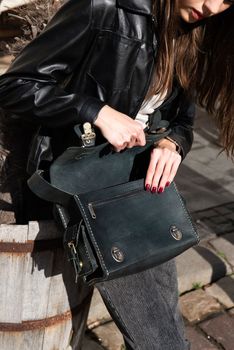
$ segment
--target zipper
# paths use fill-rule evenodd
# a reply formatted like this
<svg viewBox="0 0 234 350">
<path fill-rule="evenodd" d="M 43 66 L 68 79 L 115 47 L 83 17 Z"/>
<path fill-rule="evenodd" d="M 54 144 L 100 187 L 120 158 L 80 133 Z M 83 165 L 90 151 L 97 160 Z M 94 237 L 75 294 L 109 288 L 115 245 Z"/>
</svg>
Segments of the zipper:
<svg viewBox="0 0 234 350">
<path fill-rule="evenodd" d="M 88 209 L 92 218 L 95 219 L 97 217 L 94 209 L 95 207 L 99 207 L 107 204 L 117 200 L 120 200 L 126 197 L 130 197 L 135 195 L 141 191 L 143 190 L 141 188 L 133 191 L 129 191 L 115 196 L 114 197 L 103 200 L 96 201 L 88 203 Z"/>
<path fill-rule="evenodd" d="M 88 208 L 92 218 L 95 219 L 96 219 L 96 215 L 93 207 L 93 203 L 88 203 Z"/>
</svg>

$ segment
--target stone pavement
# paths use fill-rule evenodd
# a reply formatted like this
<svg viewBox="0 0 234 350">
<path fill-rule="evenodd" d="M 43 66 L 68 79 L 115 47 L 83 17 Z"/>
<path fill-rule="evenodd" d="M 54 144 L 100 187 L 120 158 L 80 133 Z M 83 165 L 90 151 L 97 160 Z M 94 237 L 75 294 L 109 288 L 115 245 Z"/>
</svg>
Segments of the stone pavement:
<svg viewBox="0 0 234 350">
<path fill-rule="evenodd" d="M 216 128 L 202 110 L 198 110 L 195 128 L 195 138 L 192 150 L 186 158 L 177 175 L 177 184 L 197 225 L 201 240 L 199 246 L 190 249 L 176 258 L 180 298 L 180 307 L 186 324 L 186 335 L 191 343 L 191 350 L 234 350 L 234 208 L 234 166 L 224 153 L 219 155 L 220 149 Z M 83 350 L 124 350 L 122 337 L 102 302 L 97 290 L 95 291 L 89 315 L 87 336 Z"/>
</svg>

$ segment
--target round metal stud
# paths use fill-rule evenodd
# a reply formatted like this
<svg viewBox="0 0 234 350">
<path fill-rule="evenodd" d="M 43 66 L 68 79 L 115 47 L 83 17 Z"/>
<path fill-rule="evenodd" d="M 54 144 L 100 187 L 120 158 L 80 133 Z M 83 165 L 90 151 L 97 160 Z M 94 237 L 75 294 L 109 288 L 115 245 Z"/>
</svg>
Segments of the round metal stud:
<svg viewBox="0 0 234 350">
<path fill-rule="evenodd" d="M 181 240 L 183 236 L 181 231 L 174 225 L 170 227 L 170 232 L 172 236 L 175 240 Z"/>
<path fill-rule="evenodd" d="M 117 247 L 116 246 L 112 247 L 111 251 L 112 257 L 113 257 L 115 261 L 119 262 L 123 262 L 124 260 L 124 256 L 123 252 Z"/>
</svg>

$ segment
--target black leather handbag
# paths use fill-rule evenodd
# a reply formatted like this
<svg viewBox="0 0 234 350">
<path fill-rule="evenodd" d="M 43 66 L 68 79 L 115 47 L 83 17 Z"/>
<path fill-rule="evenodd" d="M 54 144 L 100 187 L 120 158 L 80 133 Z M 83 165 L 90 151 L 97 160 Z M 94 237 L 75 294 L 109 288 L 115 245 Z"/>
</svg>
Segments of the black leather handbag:
<svg viewBox="0 0 234 350">
<path fill-rule="evenodd" d="M 137 146 L 118 153 L 113 151 L 109 143 L 91 147 L 70 147 L 52 163 L 48 180 L 43 172 L 39 170 L 29 179 L 28 184 L 32 191 L 40 197 L 55 203 L 55 215 L 64 227 L 64 246 L 69 258 L 73 263 L 76 273 L 76 278 L 81 277 L 88 284 L 116 278 L 141 271 L 162 263 L 176 256 L 199 242 L 199 238 L 183 200 L 173 182 L 162 194 L 153 194 L 144 189 L 144 180 L 149 162 L 151 150 L 154 142 L 166 135 L 166 133 L 159 135 L 147 135 L 147 143 L 144 147 Z"/>
</svg>

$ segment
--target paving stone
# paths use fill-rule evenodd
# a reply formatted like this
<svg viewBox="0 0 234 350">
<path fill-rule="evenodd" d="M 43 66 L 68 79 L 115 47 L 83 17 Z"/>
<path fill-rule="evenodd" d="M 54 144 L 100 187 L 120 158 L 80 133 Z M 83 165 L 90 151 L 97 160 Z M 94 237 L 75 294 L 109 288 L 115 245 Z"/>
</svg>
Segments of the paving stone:
<svg viewBox="0 0 234 350">
<path fill-rule="evenodd" d="M 203 241 L 207 241 L 216 238 L 217 236 L 214 232 L 214 231 L 209 228 L 204 222 L 199 219 L 198 219 L 194 221 L 199 234 L 200 239 L 201 243 Z M 194 217 L 193 214 L 192 216 Z"/>
<path fill-rule="evenodd" d="M 234 233 L 224 234 L 223 236 L 210 241 L 210 244 L 214 247 L 217 252 L 220 252 L 225 255 L 226 258 L 229 263 L 234 267 Z"/>
<path fill-rule="evenodd" d="M 234 307 L 234 280 L 233 276 L 226 276 L 210 286 L 205 289 L 206 293 L 207 293 L 215 298 L 222 304 L 227 308 L 229 308 Z"/>
<path fill-rule="evenodd" d="M 89 312 L 87 324 L 89 328 L 93 328 L 93 327 L 103 323 L 111 320 L 111 317 L 106 307 L 103 302 L 103 301 L 99 292 L 95 287 L 93 295 Z"/>
<path fill-rule="evenodd" d="M 96 342 L 95 341 L 90 339 L 86 337 L 85 336 L 84 341 L 82 346 L 82 350 L 104 350 L 104 348 Z"/>
<path fill-rule="evenodd" d="M 210 250 L 206 248 L 200 246 L 195 248 L 191 248 L 176 258 L 176 262 L 178 274 L 178 280 L 179 292 L 183 293 L 190 290 L 194 288 L 194 284 L 200 284 L 201 286 L 209 284 L 209 283 L 217 280 L 232 272 L 230 268 L 221 258 L 217 256 Z"/>
<path fill-rule="evenodd" d="M 228 314 L 233 317 L 234 317 L 234 308 L 233 308 L 229 310 L 228 309 Z"/>
<path fill-rule="evenodd" d="M 208 227 L 212 230 L 214 230 L 215 233 L 219 235 L 222 235 L 228 232 L 232 232 L 234 228 L 234 225 L 232 221 L 228 219 L 225 222 L 218 224 L 215 222 L 214 222 L 212 218 L 204 218 L 203 220 Z"/>
<path fill-rule="evenodd" d="M 225 217 L 226 217 L 231 220 L 234 221 L 234 214 L 232 211 L 231 213 L 226 215 Z"/>
<path fill-rule="evenodd" d="M 233 211 L 231 209 L 224 205 L 222 206 L 216 207 L 215 209 L 219 214 L 224 215 L 229 214 Z"/>
<path fill-rule="evenodd" d="M 97 336 L 100 342 L 103 347 L 108 349 L 109 350 L 120 350 L 124 343 L 122 335 L 118 329 L 114 322 L 110 322 L 106 324 L 93 329 L 93 333 Z"/>
<path fill-rule="evenodd" d="M 194 213 L 196 216 L 196 217 L 201 219 L 214 217 L 218 214 L 217 213 L 215 209 L 206 209 L 208 210 L 204 210 Z"/>
<path fill-rule="evenodd" d="M 191 212 L 205 210 L 215 207 L 215 210 L 219 206 L 226 206 L 226 203 L 233 202 L 234 186 L 234 176 L 230 176 L 231 172 L 233 172 L 233 164 L 231 159 L 227 159 L 225 152 L 219 155 L 218 154 L 221 149 L 218 145 L 219 143 L 217 129 L 212 121 L 212 118 L 205 112 L 199 110 L 199 115 L 197 115 L 195 122 L 194 145 L 180 167 L 176 181 L 187 202 L 187 205 Z M 203 140 L 209 143 L 201 147 Z"/>
<path fill-rule="evenodd" d="M 211 344 L 207 338 L 193 327 L 189 326 L 187 326 L 186 329 L 186 336 L 189 341 L 190 341 L 191 345 L 191 350 L 216 350 L 218 349 L 215 345 Z"/>
<path fill-rule="evenodd" d="M 229 218 L 229 217 L 217 214 L 217 215 L 209 219 L 212 221 L 212 222 L 218 225 L 220 224 L 223 225 L 221 224 L 226 223 Z M 229 225 L 229 222 L 228 223 Z"/>
<path fill-rule="evenodd" d="M 203 169 L 208 166 L 200 167 L 200 162 L 195 162 L 194 166 L 190 167 L 192 166 L 186 161 L 188 159 L 189 155 L 185 160 L 181 166 L 176 179 L 177 184 L 183 196 L 186 200 L 188 209 L 192 212 L 203 210 L 212 207 L 228 202 L 234 199 L 233 198 L 234 187 L 232 182 L 233 187 L 232 191 L 228 190 L 229 191 L 224 190 L 220 185 L 218 186 L 217 181 L 209 180 L 209 175 L 203 174 Z M 199 154 L 195 155 L 196 159 L 199 158 Z M 222 170 L 221 174 L 225 177 Z M 220 171 L 216 169 L 211 171 Z M 191 184 L 191 179 L 193 180 Z M 219 190 L 217 192 L 217 187 Z"/>
<path fill-rule="evenodd" d="M 230 202 L 232 203 L 228 203 L 227 206 L 229 209 L 234 210 L 234 202 Z"/>
<path fill-rule="evenodd" d="M 194 137 L 195 143 L 193 143 L 193 148 L 195 148 L 199 146 L 204 146 L 202 147 L 209 145 L 209 141 L 205 138 L 200 135 L 196 132 L 194 132 Z"/>
<path fill-rule="evenodd" d="M 199 326 L 205 333 L 213 338 L 220 344 L 224 347 L 225 350 L 233 350 L 234 348 L 234 331 L 233 333 L 234 325 L 234 318 L 229 316 L 226 312 L 225 314 L 220 315 L 212 319 L 202 322 Z"/>
<path fill-rule="evenodd" d="M 215 298 L 207 294 L 202 290 L 196 290 L 194 291 L 186 294 L 180 297 L 180 305 L 181 311 L 183 315 L 190 323 L 194 323 L 199 321 L 203 319 L 209 315 L 216 312 L 221 311 L 222 308 Z"/>
</svg>

